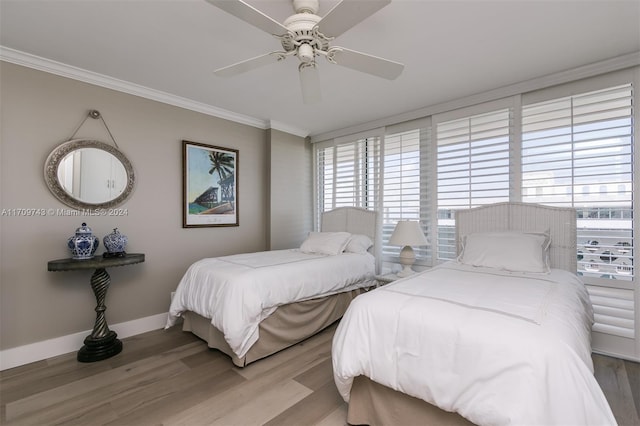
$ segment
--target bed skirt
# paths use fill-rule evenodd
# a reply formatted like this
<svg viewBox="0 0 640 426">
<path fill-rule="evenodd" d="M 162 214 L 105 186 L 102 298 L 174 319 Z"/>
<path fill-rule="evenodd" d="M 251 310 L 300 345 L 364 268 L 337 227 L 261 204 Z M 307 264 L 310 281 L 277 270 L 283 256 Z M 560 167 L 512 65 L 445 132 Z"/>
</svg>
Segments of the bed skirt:
<svg viewBox="0 0 640 426">
<path fill-rule="evenodd" d="M 184 313 L 183 330 L 191 332 L 200 338 L 206 341 L 209 347 L 217 349 L 231 357 L 234 364 L 241 367 L 293 345 L 317 333 L 341 318 L 354 298 L 366 290 L 362 289 L 358 289 L 321 298 L 319 298 L 280 306 L 274 313 L 260 323 L 259 330 L 259 339 L 250 349 L 244 357 L 240 358 L 233 352 L 225 340 L 223 334 L 211 324 L 210 320 L 190 311 Z"/>
<path fill-rule="evenodd" d="M 468 426 L 473 424 L 458 414 L 445 411 L 420 399 L 402 393 L 377 383 L 364 376 L 359 376 L 354 379 L 351 391 L 347 419 L 349 425 L 369 425 L 373 426 L 390 425 L 439 425 L 454 426 L 463 425 Z"/>
</svg>

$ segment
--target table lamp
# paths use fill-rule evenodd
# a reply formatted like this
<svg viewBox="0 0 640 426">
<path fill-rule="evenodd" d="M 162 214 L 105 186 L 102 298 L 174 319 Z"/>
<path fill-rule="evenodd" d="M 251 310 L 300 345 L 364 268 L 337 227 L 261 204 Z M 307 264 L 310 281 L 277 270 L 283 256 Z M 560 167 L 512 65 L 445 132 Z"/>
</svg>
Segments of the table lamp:
<svg viewBox="0 0 640 426">
<path fill-rule="evenodd" d="M 418 221 L 398 221 L 389 241 L 389 244 L 403 247 L 400 253 L 400 262 L 403 266 L 403 270 L 397 273 L 397 277 L 405 277 L 415 273 L 411 268 L 415 261 L 415 254 L 411 246 L 422 246 L 430 244 L 422 231 L 422 230 Z"/>
</svg>

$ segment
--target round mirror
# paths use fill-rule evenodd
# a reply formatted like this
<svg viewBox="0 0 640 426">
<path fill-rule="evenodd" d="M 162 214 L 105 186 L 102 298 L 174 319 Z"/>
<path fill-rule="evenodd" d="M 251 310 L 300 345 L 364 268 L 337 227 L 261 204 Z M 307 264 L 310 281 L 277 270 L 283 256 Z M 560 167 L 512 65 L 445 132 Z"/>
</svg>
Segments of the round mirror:
<svg viewBox="0 0 640 426">
<path fill-rule="evenodd" d="M 133 190 L 134 180 L 133 169 L 128 159 L 114 146 L 94 140 L 79 139 L 66 142 L 55 148 L 47 158 L 44 172 L 47 185 L 55 197 L 67 205 L 76 209 L 107 208 L 117 206 L 126 200 Z"/>
</svg>

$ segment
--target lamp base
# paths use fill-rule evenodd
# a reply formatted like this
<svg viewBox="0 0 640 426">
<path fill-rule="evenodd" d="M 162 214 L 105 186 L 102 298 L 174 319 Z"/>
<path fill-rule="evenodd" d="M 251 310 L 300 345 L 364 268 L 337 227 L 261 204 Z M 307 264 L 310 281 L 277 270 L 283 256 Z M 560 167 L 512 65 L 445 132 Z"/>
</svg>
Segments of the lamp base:
<svg viewBox="0 0 640 426">
<path fill-rule="evenodd" d="M 411 267 L 415 261 L 415 254 L 411 246 L 404 246 L 400 253 L 399 260 L 400 258 L 400 264 L 403 265 L 403 270 L 397 273 L 397 277 L 406 277 L 415 273 L 411 268 Z"/>
<path fill-rule="evenodd" d="M 414 272 L 409 265 L 405 265 L 402 270 L 395 274 L 399 277 L 402 278 L 415 274 L 415 270 Z"/>
</svg>

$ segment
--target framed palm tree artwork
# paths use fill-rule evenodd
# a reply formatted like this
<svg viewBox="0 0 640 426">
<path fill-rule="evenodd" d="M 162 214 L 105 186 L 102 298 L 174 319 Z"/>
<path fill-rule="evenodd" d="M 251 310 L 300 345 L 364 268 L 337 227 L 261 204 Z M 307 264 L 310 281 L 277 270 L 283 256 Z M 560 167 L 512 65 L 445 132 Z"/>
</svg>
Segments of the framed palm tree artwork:
<svg viewBox="0 0 640 426">
<path fill-rule="evenodd" d="M 237 176 L 239 156 L 238 150 L 213 146 L 195 142 L 183 141 L 183 228 L 196 227 L 239 226 L 238 203 L 238 180 Z"/>
</svg>

